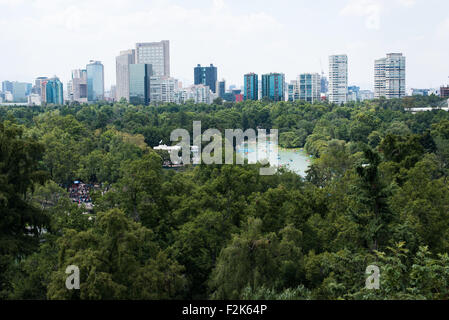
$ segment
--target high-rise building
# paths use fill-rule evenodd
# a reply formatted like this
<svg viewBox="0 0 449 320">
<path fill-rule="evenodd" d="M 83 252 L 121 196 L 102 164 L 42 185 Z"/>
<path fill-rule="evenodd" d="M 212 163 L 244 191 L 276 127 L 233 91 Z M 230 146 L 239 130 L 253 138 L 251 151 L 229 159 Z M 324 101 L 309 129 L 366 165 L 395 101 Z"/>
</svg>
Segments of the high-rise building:
<svg viewBox="0 0 449 320">
<path fill-rule="evenodd" d="M 327 77 L 324 76 L 324 73 L 322 73 L 321 80 L 321 84 L 320 93 L 325 94 L 329 93 L 328 92 L 329 85 L 329 81 L 328 81 Z"/>
<path fill-rule="evenodd" d="M 297 81 L 299 85 L 299 99 L 308 102 L 313 103 L 321 100 L 320 90 L 321 92 L 321 81 L 319 73 L 306 73 L 299 75 Z"/>
<path fill-rule="evenodd" d="M 68 92 L 70 102 L 71 101 L 76 101 L 82 103 L 86 103 L 88 98 L 87 77 L 87 69 L 77 69 L 72 71 L 72 78 L 70 82 L 71 91 Z"/>
<path fill-rule="evenodd" d="M 348 89 L 348 101 L 350 101 L 355 102 L 360 101 L 360 87 L 356 86 L 349 86 Z"/>
<path fill-rule="evenodd" d="M 12 92 L 13 98 L 15 102 L 27 102 L 27 96 L 31 93 L 31 89 L 32 85 L 28 83 L 19 82 L 15 81 L 16 82 L 12 82 Z"/>
<path fill-rule="evenodd" d="M 143 43 L 137 43 L 135 53 L 136 57 L 135 59 L 135 63 L 140 64 L 152 64 L 153 76 L 163 76 L 170 77 L 170 46 L 168 40 L 164 40 L 159 42 Z"/>
<path fill-rule="evenodd" d="M 42 82 L 48 80 L 48 77 L 39 77 L 35 79 L 35 84 L 32 90 L 32 92 L 41 96 L 42 96 L 41 88 L 42 86 Z"/>
<path fill-rule="evenodd" d="M 440 89 L 440 97 L 445 98 L 449 98 L 449 86 L 442 86 Z"/>
<path fill-rule="evenodd" d="M 244 74 L 244 100 L 258 100 L 259 88 L 259 84 L 258 75 L 254 73 Z"/>
<path fill-rule="evenodd" d="M 262 75 L 262 98 L 267 98 L 274 102 L 281 101 L 285 101 L 285 75 L 281 73 L 271 73 Z"/>
<path fill-rule="evenodd" d="M 121 51 L 119 56 L 116 59 L 116 98 L 118 102 L 120 99 L 124 98 L 129 102 L 129 65 L 135 64 L 135 50 L 131 49 L 132 50 Z"/>
<path fill-rule="evenodd" d="M 152 76 L 150 79 L 150 99 L 151 103 L 171 103 L 175 102 L 175 92 L 178 88 L 178 80 L 173 78 L 167 77 L 162 77 Z"/>
<path fill-rule="evenodd" d="M 63 89 L 63 85 L 61 81 L 56 77 L 53 78 L 43 82 L 43 86 L 45 86 L 45 102 L 48 104 L 55 104 L 62 105 L 64 102 Z"/>
<path fill-rule="evenodd" d="M 347 55 L 344 54 L 340 55 L 331 55 L 329 58 L 329 102 L 338 104 L 347 103 L 348 79 L 348 59 Z"/>
<path fill-rule="evenodd" d="M 12 93 L 13 89 L 13 82 L 9 81 L 3 81 L 2 84 L 2 92 L 8 92 Z"/>
<path fill-rule="evenodd" d="M 86 67 L 87 75 L 87 100 L 90 102 L 94 102 L 104 100 L 104 68 L 103 64 L 99 61 L 95 61 L 91 60 L 89 64 L 88 63 Z"/>
<path fill-rule="evenodd" d="M 199 63 L 194 69 L 194 84 L 197 85 L 201 84 L 207 86 L 215 93 L 216 93 L 217 74 L 217 68 L 212 64 L 211 63 L 209 67 L 202 67 Z"/>
<path fill-rule="evenodd" d="M 360 90 L 359 93 L 359 100 L 361 101 L 370 100 L 374 99 L 374 92 L 370 90 Z"/>
<path fill-rule="evenodd" d="M 287 86 L 288 97 L 288 101 L 292 101 L 291 102 L 299 100 L 299 90 L 298 81 L 296 80 L 292 80 Z"/>
<path fill-rule="evenodd" d="M 218 96 L 223 99 L 226 92 L 226 82 L 223 78 L 223 80 L 218 82 L 217 86 L 217 90 Z"/>
<path fill-rule="evenodd" d="M 375 82 L 374 92 L 375 98 L 384 97 L 388 99 L 397 98 L 403 98 L 406 94 L 406 58 L 400 53 L 390 53 L 384 58 L 375 60 L 375 73 L 374 84 Z"/>
<path fill-rule="evenodd" d="M 129 103 L 137 105 L 148 105 L 150 102 L 150 84 L 152 73 L 152 64 L 130 64 L 129 67 Z"/>
</svg>

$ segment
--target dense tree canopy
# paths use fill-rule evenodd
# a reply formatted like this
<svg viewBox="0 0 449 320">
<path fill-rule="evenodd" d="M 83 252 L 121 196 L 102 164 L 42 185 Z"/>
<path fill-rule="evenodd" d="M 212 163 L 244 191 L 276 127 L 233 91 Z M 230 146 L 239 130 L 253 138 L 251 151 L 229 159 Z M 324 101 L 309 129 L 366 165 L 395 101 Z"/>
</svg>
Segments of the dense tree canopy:
<svg viewBox="0 0 449 320">
<path fill-rule="evenodd" d="M 122 101 L 114 104 L 31 107 L 0 106 L 0 299 L 410 299 L 448 299 L 449 209 L 449 112 L 438 110 L 413 114 L 406 108 L 436 106 L 441 102 L 434 96 L 389 100 L 374 100 L 340 106 L 324 103 L 250 101 L 230 103 L 217 100 L 213 105 L 187 103 L 183 105 L 135 106 Z M 192 132 L 192 121 L 201 121 L 203 132 L 208 129 L 279 129 L 279 142 L 284 147 L 304 148 L 314 159 L 304 178 L 283 169 L 272 176 L 259 176 L 260 165 L 202 165 L 171 169 L 162 168 L 168 155 L 151 149 L 161 141 L 169 145 L 171 130 L 182 128 Z M 67 189 L 75 179 L 98 186 L 92 193 L 93 205 L 92 211 L 69 200 Z M 370 265 L 380 266 L 382 288 L 373 291 L 365 289 L 366 269 Z M 77 264 L 81 277 L 80 290 L 66 290 L 66 267 Z"/>
</svg>

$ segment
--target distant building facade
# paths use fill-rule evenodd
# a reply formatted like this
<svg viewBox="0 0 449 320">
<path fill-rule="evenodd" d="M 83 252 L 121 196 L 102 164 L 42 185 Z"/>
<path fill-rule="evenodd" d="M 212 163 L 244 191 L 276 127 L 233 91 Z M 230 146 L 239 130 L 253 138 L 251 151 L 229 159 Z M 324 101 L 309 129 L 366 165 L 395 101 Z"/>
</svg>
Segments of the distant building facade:
<svg viewBox="0 0 449 320">
<path fill-rule="evenodd" d="M 297 80 L 299 89 L 299 99 L 310 103 L 319 102 L 321 99 L 321 93 L 320 95 L 321 87 L 321 76 L 317 73 L 305 73 L 299 75 Z"/>
<path fill-rule="evenodd" d="M 33 88 L 31 92 L 39 95 L 42 97 L 42 91 L 41 93 L 42 83 L 43 81 L 47 81 L 48 79 L 48 77 L 39 77 L 35 79 L 35 83 Z"/>
<path fill-rule="evenodd" d="M 136 44 L 135 56 L 136 55 L 135 63 L 140 64 L 152 64 L 153 76 L 161 76 L 170 77 L 170 44 L 168 40 L 163 40 L 159 42 L 139 43 Z"/>
<path fill-rule="evenodd" d="M 259 98 L 258 93 L 259 95 L 259 82 L 258 75 L 254 73 L 251 73 L 244 75 L 244 100 L 258 100 Z"/>
<path fill-rule="evenodd" d="M 137 105 L 148 105 L 150 102 L 150 84 L 152 73 L 152 64 L 130 64 L 129 67 L 129 103 Z"/>
<path fill-rule="evenodd" d="M 167 77 L 162 77 L 152 76 L 150 82 L 150 99 L 151 103 L 172 103 L 176 101 L 175 97 L 175 93 L 178 89 L 178 80 L 173 78 Z"/>
<path fill-rule="evenodd" d="M 197 85 L 194 85 L 187 88 L 183 88 L 175 93 L 175 97 L 176 103 L 184 103 L 188 100 L 192 100 L 195 103 L 199 103 L 212 104 L 216 96 L 209 87 L 201 84 Z"/>
<path fill-rule="evenodd" d="M 49 81 L 44 82 L 45 90 L 45 97 L 46 95 L 45 102 L 48 104 L 52 104 L 61 105 L 64 103 L 63 86 L 62 82 L 56 77 L 53 78 L 48 80 Z"/>
<path fill-rule="evenodd" d="M 120 55 L 116 57 L 116 100 L 119 101 L 123 98 L 129 101 L 129 67 L 131 64 L 135 64 L 135 50 L 132 49 L 130 50 L 120 52 Z"/>
<path fill-rule="evenodd" d="M 348 80 L 348 57 L 344 54 L 339 55 L 331 55 L 329 58 L 329 88 L 328 95 L 330 103 L 342 104 L 347 102 Z"/>
<path fill-rule="evenodd" d="M 293 80 L 288 83 L 287 86 L 287 100 L 291 102 L 299 100 L 299 93 L 298 82 L 297 80 Z"/>
<path fill-rule="evenodd" d="M 406 59 L 402 53 L 390 53 L 384 58 L 375 60 L 374 70 L 375 72 L 374 84 L 375 82 L 374 92 L 375 98 L 379 98 L 384 97 L 389 99 L 406 97 Z"/>
<path fill-rule="evenodd" d="M 226 82 L 223 78 L 223 80 L 218 82 L 217 86 L 217 90 L 216 92 L 220 98 L 224 98 L 224 96 L 226 92 Z"/>
<path fill-rule="evenodd" d="M 31 93 L 27 98 L 28 105 L 31 106 L 40 106 L 42 103 L 41 97 L 40 95 L 35 93 Z"/>
<path fill-rule="evenodd" d="M 442 86 L 440 89 L 440 97 L 445 98 L 449 98 L 449 86 Z"/>
<path fill-rule="evenodd" d="M 6 80 L 2 82 L 2 92 L 8 92 L 12 93 L 13 89 L 13 82 L 9 81 L 6 81 Z"/>
<path fill-rule="evenodd" d="M 103 64 L 99 61 L 95 61 L 91 60 L 89 64 L 88 63 L 86 67 L 87 75 L 87 100 L 90 102 L 95 102 L 99 101 L 104 100 L 104 68 Z"/>
<path fill-rule="evenodd" d="M 262 75 L 262 98 L 267 98 L 274 102 L 281 101 L 285 101 L 285 75 L 281 73 L 271 73 Z"/>
<path fill-rule="evenodd" d="M 27 97 L 31 92 L 31 90 L 32 84 L 28 83 L 20 82 L 15 82 L 12 82 L 12 92 L 14 102 L 27 102 Z"/>
<path fill-rule="evenodd" d="M 373 100 L 374 98 L 374 92 L 370 90 L 360 90 L 359 93 L 359 100 L 362 101 L 369 100 Z"/>
<path fill-rule="evenodd" d="M 208 86 L 212 92 L 216 93 L 217 79 L 217 68 L 211 64 L 207 67 L 202 67 L 199 63 L 194 69 L 194 84 L 197 85 L 201 85 Z"/>
<path fill-rule="evenodd" d="M 72 71 L 72 78 L 70 82 L 71 90 L 68 94 L 69 94 L 69 100 L 72 101 L 76 101 L 80 103 L 86 103 L 88 99 L 87 78 L 87 70 L 85 69 L 77 69 Z"/>
<path fill-rule="evenodd" d="M 321 79 L 321 84 L 320 93 L 325 94 L 329 93 L 328 92 L 329 86 L 329 82 L 327 78 L 327 77 L 324 76 L 324 74 L 322 74 Z"/>
<path fill-rule="evenodd" d="M 360 100 L 360 87 L 356 86 L 349 86 L 348 89 L 348 101 L 353 102 L 361 101 Z"/>
</svg>

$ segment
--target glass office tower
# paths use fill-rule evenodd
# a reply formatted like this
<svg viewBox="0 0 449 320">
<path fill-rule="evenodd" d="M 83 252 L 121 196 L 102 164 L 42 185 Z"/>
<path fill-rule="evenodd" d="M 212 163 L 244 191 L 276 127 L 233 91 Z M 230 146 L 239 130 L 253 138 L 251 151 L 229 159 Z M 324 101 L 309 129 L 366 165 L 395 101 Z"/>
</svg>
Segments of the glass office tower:
<svg viewBox="0 0 449 320">
<path fill-rule="evenodd" d="M 130 64 L 129 67 L 129 103 L 137 105 L 148 105 L 150 102 L 150 79 L 152 75 L 152 64 Z"/>
<path fill-rule="evenodd" d="M 194 69 L 194 84 L 197 85 L 201 84 L 209 87 L 212 92 L 216 93 L 217 75 L 217 68 L 212 64 L 208 67 L 202 67 L 199 63 Z"/>
<path fill-rule="evenodd" d="M 244 100 L 258 100 L 258 89 L 259 91 L 258 84 L 258 75 L 254 73 L 250 73 L 245 75 L 244 76 Z"/>
<path fill-rule="evenodd" d="M 104 100 L 104 69 L 103 64 L 99 61 L 92 61 L 86 66 L 87 74 L 87 97 L 89 102 L 94 102 Z"/>
<path fill-rule="evenodd" d="M 45 85 L 45 90 L 46 98 L 45 100 L 47 104 L 56 104 L 61 105 L 64 103 L 63 92 L 63 85 L 61 81 L 57 78 L 53 78 L 53 79 L 48 80 Z"/>
<path fill-rule="evenodd" d="M 270 100 L 275 102 L 280 101 L 285 101 L 285 75 L 281 73 L 271 73 L 269 74 L 262 75 L 262 97 Z"/>
</svg>

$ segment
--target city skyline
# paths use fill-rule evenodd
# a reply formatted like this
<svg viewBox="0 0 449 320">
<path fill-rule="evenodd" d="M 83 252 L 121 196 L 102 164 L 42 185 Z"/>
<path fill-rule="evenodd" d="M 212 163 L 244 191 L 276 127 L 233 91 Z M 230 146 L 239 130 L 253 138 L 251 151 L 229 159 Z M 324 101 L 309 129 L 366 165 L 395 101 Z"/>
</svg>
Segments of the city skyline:
<svg viewBox="0 0 449 320">
<path fill-rule="evenodd" d="M 9 50 L 2 53 L 0 81 L 6 80 L 32 82 L 36 77 L 57 75 L 65 85 L 70 79 L 71 71 L 91 60 L 99 60 L 105 65 L 105 86 L 108 90 L 115 82 L 115 58 L 121 50 L 135 47 L 135 43 L 170 40 L 171 76 L 183 82 L 186 86 L 193 83 L 192 69 L 198 64 L 207 65 L 213 63 L 218 69 L 218 78 L 227 80 L 227 84 L 243 85 L 243 75 L 249 72 L 266 73 L 274 72 L 285 73 L 287 81 L 293 80 L 301 73 L 327 72 L 327 60 L 329 55 L 343 53 L 348 54 L 349 66 L 348 84 L 374 90 L 374 60 L 391 52 L 402 52 L 407 58 L 407 88 L 426 88 L 448 84 L 449 66 L 444 64 L 445 54 L 449 49 L 449 15 L 446 10 L 434 10 L 449 5 L 440 1 L 400 0 L 390 1 L 376 0 L 353 0 L 333 2 L 319 0 L 315 3 L 280 1 L 275 5 L 265 1 L 241 3 L 233 0 L 193 1 L 187 5 L 180 1 L 137 1 L 131 5 L 122 0 L 108 1 L 35 0 L 27 2 L 18 0 L 1 0 L 0 5 L 0 32 Z M 60 46 L 54 46 L 50 38 L 29 36 L 38 26 L 43 34 L 52 34 L 59 39 Z M 413 22 L 417 17 L 424 21 L 418 25 Z M 330 29 L 325 27 L 325 22 L 336 26 Z M 314 23 L 313 33 L 306 26 Z"/>
</svg>

